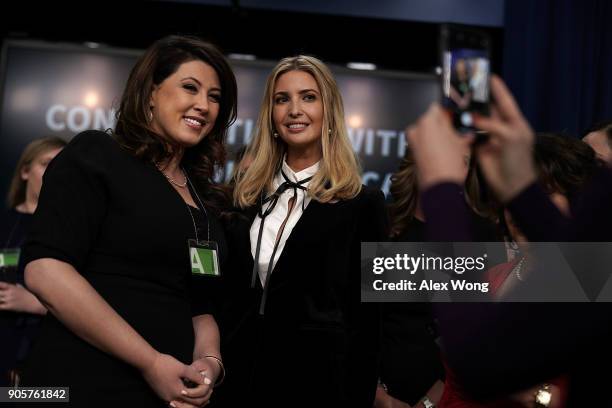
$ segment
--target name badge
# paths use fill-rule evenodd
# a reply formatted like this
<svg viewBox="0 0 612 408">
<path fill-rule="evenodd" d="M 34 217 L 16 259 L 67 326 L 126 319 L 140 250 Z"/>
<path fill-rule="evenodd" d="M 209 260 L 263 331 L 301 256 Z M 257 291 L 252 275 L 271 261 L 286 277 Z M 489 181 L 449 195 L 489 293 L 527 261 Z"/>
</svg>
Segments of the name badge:
<svg viewBox="0 0 612 408">
<path fill-rule="evenodd" d="M 212 241 L 198 241 L 191 239 L 188 241 L 191 269 L 192 275 L 210 276 L 217 277 L 221 275 L 218 258 L 218 247 L 216 242 Z"/>
<path fill-rule="evenodd" d="M 0 267 L 17 266 L 19 261 L 20 249 L 5 249 L 0 251 Z"/>
</svg>

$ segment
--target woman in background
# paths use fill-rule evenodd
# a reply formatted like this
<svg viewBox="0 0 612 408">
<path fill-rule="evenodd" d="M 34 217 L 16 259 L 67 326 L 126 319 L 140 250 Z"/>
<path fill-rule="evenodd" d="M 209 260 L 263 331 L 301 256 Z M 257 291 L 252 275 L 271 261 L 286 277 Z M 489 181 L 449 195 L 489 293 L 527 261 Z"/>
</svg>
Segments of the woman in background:
<svg viewBox="0 0 612 408">
<path fill-rule="evenodd" d="M 3 212 L 0 228 L 0 251 L 2 255 L 0 283 L 0 338 L 2 338 L 2 347 L 0 351 L 0 386 L 19 383 L 18 366 L 24 359 L 37 332 L 40 322 L 40 315 L 46 314 L 47 310 L 32 293 L 24 287 L 23 270 L 18 268 L 19 251 L 25 240 L 32 216 L 37 207 L 44 174 L 47 166 L 67 143 L 58 137 L 44 137 L 30 142 L 24 150 L 17 164 L 11 183 L 7 199 L 8 210 Z"/>
<path fill-rule="evenodd" d="M 444 370 L 437 342 L 437 336 L 430 303 L 424 302 L 392 302 L 382 304 L 382 326 L 380 384 L 377 390 L 375 407 L 405 406 L 427 406 L 425 402 L 438 403 L 443 392 Z M 427 242 L 426 229 L 426 221 L 421 205 L 416 164 L 411 149 L 407 148 L 398 170 L 393 176 L 390 190 L 393 201 L 389 207 L 391 226 L 391 240 L 398 242 Z M 486 205 L 482 202 L 476 168 L 471 160 L 470 150 L 466 148 L 463 153 L 464 163 L 459 177 L 463 179 L 465 187 L 464 197 L 473 210 L 471 214 L 471 226 L 479 242 L 491 242 L 499 240 L 496 225 L 476 212 L 483 211 Z M 443 253 L 451 251 L 451 246 L 440 243 L 433 243 L 427 247 Z"/>
</svg>

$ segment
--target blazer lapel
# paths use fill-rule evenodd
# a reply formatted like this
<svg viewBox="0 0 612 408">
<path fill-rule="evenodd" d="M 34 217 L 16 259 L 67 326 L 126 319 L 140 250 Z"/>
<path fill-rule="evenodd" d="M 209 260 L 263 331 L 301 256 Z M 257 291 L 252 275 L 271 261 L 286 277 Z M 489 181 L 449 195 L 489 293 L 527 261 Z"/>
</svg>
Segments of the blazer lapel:
<svg viewBox="0 0 612 408">
<path fill-rule="evenodd" d="M 301 239 L 308 234 L 313 234 L 312 230 L 317 228 L 317 222 L 321 222 L 321 218 L 319 215 L 326 204 L 322 204 L 314 200 L 311 200 L 304 212 L 292 230 L 285 243 L 284 249 L 280 255 L 278 260 L 273 269 L 272 275 L 278 275 L 275 281 L 277 280 L 285 274 L 284 270 L 291 269 L 284 265 L 291 261 L 296 261 L 294 256 L 292 260 L 290 256 L 295 246 L 300 244 Z M 271 280 L 271 284 L 275 283 Z"/>
<path fill-rule="evenodd" d="M 304 237 L 315 233 L 318 228 L 318 223 L 325 222 L 325 208 L 330 204 L 323 204 L 312 199 L 300 218 L 292 230 L 278 259 L 273 269 L 270 277 L 275 276 L 274 280 L 269 283 L 274 286 L 287 272 L 283 271 L 290 269 L 288 263 L 297 259 L 291 259 L 290 254 L 294 251 L 294 247 L 300 245 L 300 240 Z M 246 233 L 250 235 L 250 227 L 257 216 L 258 208 L 254 206 L 246 210 L 245 214 L 249 217 L 249 229 Z M 251 266 L 248 272 L 250 274 L 255 261 L 252 254 L 251 248 L 249 248 L 250 261 L 249 264 Z M 264 289 L 258 277 L 259 288 Z"/>
</svg>

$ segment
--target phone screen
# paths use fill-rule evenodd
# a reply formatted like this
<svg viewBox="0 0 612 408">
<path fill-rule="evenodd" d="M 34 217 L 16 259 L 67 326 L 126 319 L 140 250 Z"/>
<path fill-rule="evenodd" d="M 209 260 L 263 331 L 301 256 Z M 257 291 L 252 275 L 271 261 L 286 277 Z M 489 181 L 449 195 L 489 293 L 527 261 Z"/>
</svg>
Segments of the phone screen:
<svg viewBox="0 0 612 408">
<path fill-rule="evenodd" d="M 489 85 L 490 71 L 489 42 L 487 37 L 481 33 L 469 31 L 448 30 L 443 33 L 442 62 L 442 104 L 453 113 L 453 122 L 456 128 L 462 131 L 474 130 L 473 123 L 473 113 L 477 112 L 484 115 L 489 115 L 489 96 L 490 92 Z"/>
</svg>

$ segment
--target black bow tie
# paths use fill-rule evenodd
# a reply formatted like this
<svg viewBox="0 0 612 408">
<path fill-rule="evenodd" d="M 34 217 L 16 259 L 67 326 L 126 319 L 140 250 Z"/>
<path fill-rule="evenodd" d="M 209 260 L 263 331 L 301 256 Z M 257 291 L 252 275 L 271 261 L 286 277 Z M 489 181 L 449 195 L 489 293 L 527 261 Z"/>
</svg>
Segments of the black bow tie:
<svg viewBox="0 0 612 408">
<path fill-rule="evenodd" d="M 281 169 L 281 174 L 285 181 L 277 188 L 275 192 L 266 198 L 264 198 L 263 192 L 260 199 L 261 203 L 258 214 L 262 219 L 270 214 L 276 205 L 279 198 L 286 190 L 293 189 L 294 193 L 293 197 L 294 201 L 297 197 L 297 190 L 299 189 L 304 191 L 308 188 L 302 185 L 312 180 L 312 176 L 306 178 L 295 182 L 291 181 Z M 305 196 L 302 205 L 302 210 L 305 211 Z M 269 203 L 270 203 L 264 212 L 264 204 Z"/>
</svg>

